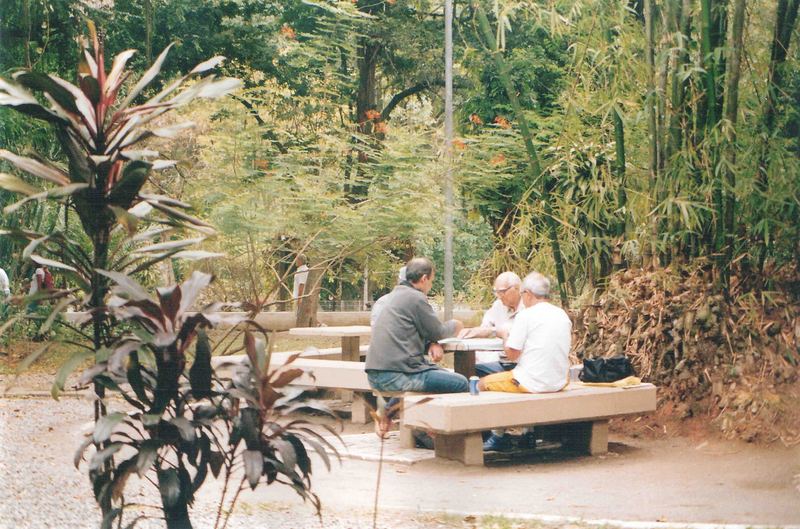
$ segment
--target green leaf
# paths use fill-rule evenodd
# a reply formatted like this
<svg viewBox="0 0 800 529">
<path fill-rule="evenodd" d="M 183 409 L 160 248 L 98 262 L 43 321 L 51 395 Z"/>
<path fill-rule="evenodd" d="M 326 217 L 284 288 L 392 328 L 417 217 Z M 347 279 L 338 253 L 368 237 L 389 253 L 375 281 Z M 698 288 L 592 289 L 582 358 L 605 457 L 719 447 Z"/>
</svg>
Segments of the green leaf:
<svg viewBox="0 0 800 529">
<path fill-rule="evenodd" d="M 78 272 L 75 268 L 69 265 L 53 260 L 45 258 L 35 254 L 30 255 L 31 260 L 32 260 L 38 264 L 48 266 L 48 267 L 66 270 L 74 272 Z"/>
<path fill-rule="evenodd" d="M 168 508 L 175 506 L 178 502 L 181 496 L 181 492 L 180 481 L 177 470 L 173 468 L 167 469 L 158 469 L 158 481 L 159 489 L 162 499 L 163 505 Z"/>
<path fill-rule="evenodd" d="M 0 158 L 4 159 L 20 169 L 32 175 L 61 186 L 69 184 L 70 180 L 67 174 L 61 170 L 53 166 L 32 158 L 20 156 L 0 148 Z"/>
<path fill-rule="evenodd" d="M 101 443 L 109 439 L 115 427 L 127 417 L 126 413 L 116 412 L 101 417 L 96 423 L 93 433 L 93 439 L 95 443 Z"/>
<path fill-rule="evenodd" d="M 120 442 L 115 442 L 110 444 L 105 448 L 95 453 L 89 464 L 89 471 L 91 472 L 99 470 L 103 466 L 106 461 L 122 448 L 124 444 Z"/>
<path fill-rule="evenodd" d="M 126 164 L 120 179 L 113 187 L 108 196 L 108 201 L 110 205 L 117 206 L 126 210 L 131 207 L 134 200 L 146 182 L 149 173 L 152 167 L 152 163 L 140 160 L 136 160 Z"/>
<path fill-rule="evenodd" d="M 195 432 L 195 428 L 192 424 L 187 418 L 183 417 L 175 417 L 168 421 L 178 428 L 181 438 L 187 442 L 191 442 L 195 441 L 196 437 Z"/>
<path fill-rule="evenodd" d="M 242 455 L 244 466 L 246 476 L 251 489 L 255 489 L 263 471 L 263 456 L 261 452 L 257 450 L 245 450 Z"/>
<path fill-rule="evenodd" d="M 156 440 L 148 439 L 142 442 L 137 458 L 136 466 L 136 470 L 139 476 L 143 477 L 149 469 L 153 467 L 158 457 L 158 450 L 160 445 Z"/>
<path fill-rule="evenodd" d="M 159 73 L 169 51 L 174 44 L 175 43 L 170 43 L 161 53 L 156 60 L 130 91 L 125 99 L 119 107 L 121 111 L 127 108 L 130 104 Z"/>
<path fill-rule="evenodd" d="M 201 243 L 205 238 L 194 238 L 192 239 L 169 241 L 148 246 L 136 249 L 136 253 L 145 253 L 176 249 Z"/>
<path fill-rule="evenodd" d="M 79 469 L 80 462 L 83 458 L 83 454 L 89 445 L 93 444 L 93 440 L 92 437 L 87 435 L 79 447 L 76 451 L 74 455 L 73 463 L 76 469 Z"/>
<path fill-rule="evenodd" d="M 53 399 L 58 400 L 59 393 L 63 391 L 66 380 L 71 373 L 88 359 L 94 357 L 94 351 L 82 351 L 72 355 L 67 361 L 65 361 L 59 369 L 55 377 L 51 390 L 51 395 Z"/>
<path fill-rule="evenodd" d="M 198 331 L 197 338 L 194 361 L 190 369 L 189 374 L 190 385 L 193 395 L 197 398 L 202 398 L 211 395 L 212 374 L 211 361 L 211 346 L 206 332 L 202 329 Z"/>
<path fill-rule="evenodd" d="M 14 75 L 14 80 L 29 89 L 37 90 L 48 93 L 53 99 L 59 105 L 69 112 L 78 114 L 79 110 L 76 104 L 75 98 L 71 92 L 63 86 L 55 82 L 52 77 L 40 72 L 28 71 L 23 71 Z"/>
<path fill-rule="evenodd" d="M 117 285 L 119 290 L 126 294 L 131 299 L 139 301 L 144 300 L 150 300 L 150 297 L 143 287 L 126 274 L 114 271 L 97 270 L 97 272 L 113 280 Z"/>
<path fill-rule="evenodd" d="M 5 173 L 0 173 L 0 188 L 10 192 L 23 194 L 31 196 L 40 191 L 22 180 L 12 175 Z"/>
</svg>

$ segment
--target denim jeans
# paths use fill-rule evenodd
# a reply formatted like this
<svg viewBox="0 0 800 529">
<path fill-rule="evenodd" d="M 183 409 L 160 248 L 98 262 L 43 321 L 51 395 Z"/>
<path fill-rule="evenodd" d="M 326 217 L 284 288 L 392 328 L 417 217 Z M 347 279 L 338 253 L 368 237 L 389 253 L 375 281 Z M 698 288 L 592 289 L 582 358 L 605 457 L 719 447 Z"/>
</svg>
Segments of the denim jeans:
<svg viewBox="0 0 800 529">
<path fill-rule="evenodd" d="M 499 361 L 495 362 L 480 363 L 475 365 L 475 372 L 478 377 L 483 377 L 490 374 L 503 372 L 512 370 L 516 365 L 516 363 L 510 362 L 502 362 Z"/>
<path fill-rule="evenodd" d="M 375 371 L 371 370 L 367 372 L 369 382 L 372 387 L 379 391 L 404 391 L 434 393 L 450 393 L 467 392 L 469 388 L 467 379 L 463 375 L 438 368 L 428 370 L 416 373 L 407 373 L 392 371 Z"/>
</svg>

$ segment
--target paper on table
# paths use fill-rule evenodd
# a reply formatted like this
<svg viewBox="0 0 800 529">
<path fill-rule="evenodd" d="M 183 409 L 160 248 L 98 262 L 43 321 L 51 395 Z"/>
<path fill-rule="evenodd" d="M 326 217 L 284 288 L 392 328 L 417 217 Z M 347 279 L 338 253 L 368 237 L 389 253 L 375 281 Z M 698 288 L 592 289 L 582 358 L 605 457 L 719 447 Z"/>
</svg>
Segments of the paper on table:
<svg viewBox="0 0 800 529">
<path fill-rule="evenodd" d="M 443 345 L 453 344 L 462 346 L 466 349 L 471 350 L 503 350 L 503 340 L 499 338 L 476 338 L 464 339 L 453 337 L 439 340 L 439 343 Z"/>
</svg>

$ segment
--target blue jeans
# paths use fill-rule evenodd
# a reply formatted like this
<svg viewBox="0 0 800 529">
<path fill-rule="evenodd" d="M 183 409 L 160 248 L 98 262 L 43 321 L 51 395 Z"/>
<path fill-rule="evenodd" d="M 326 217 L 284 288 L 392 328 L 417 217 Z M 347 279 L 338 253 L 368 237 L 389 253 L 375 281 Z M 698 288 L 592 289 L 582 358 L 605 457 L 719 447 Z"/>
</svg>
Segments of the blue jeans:
<svg viewBox="0 0 800 529">
<path fill-rule="evenodd" d="M 467 379 L 463 375 L 438 368 L 428 370 L 416 373 L 407 373 L 392 371 L 377 371 L 371 370 L 367 372 L 368 379 L 371 386 L 378 391 L 403 391 L 433 393 L 450 393 L 467 392 L 469 388 Z"/>
<path fill-rule="evenodd" d="M 475 365 L 475 372 L 478 377 L 483 377 L 493 373 L 498 373 L 511 370 L 516 366 L 516 363 L 510 362 L 502 362 L 499 361 L 495 362 L 480 363 Z"/>
</svg>

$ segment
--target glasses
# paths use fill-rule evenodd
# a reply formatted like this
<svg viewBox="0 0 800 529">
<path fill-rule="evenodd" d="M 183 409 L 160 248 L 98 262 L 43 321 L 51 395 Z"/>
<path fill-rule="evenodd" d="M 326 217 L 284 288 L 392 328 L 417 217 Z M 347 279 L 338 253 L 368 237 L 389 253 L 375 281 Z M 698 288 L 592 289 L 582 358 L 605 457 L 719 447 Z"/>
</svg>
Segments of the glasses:
<svg viewBox="0 0 800 529">
<path fill-rule="evenodd" d="M 511 289 L 516 287 L 515 286 L 512 286 L 501 289 L 493 289 L 493 292 L 495 296 L 501 296 Z"/>
</svg>

